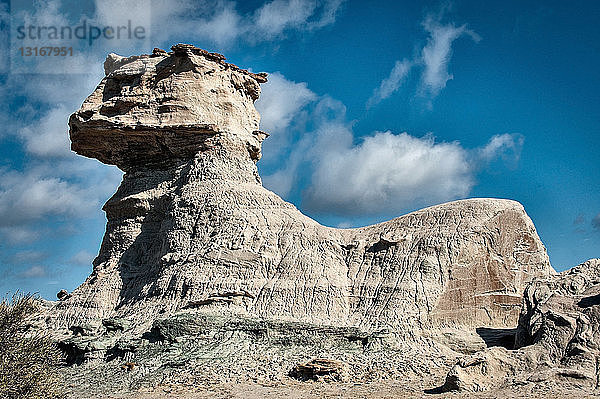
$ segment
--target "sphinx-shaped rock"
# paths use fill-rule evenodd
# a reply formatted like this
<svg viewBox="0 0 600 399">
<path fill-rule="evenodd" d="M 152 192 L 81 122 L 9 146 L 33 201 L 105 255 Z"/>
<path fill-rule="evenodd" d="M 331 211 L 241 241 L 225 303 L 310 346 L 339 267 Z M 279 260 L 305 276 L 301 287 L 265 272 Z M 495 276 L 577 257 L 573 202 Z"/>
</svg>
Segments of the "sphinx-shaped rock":
<svg viewBox="0 0 600 399">
<path fill-rule="evenodd" d="M 104 207 L 108 220 L 105 236 L 91 276 L 66 299 L 57 304 L 49 323 L 63 329 L 78 325 L 97 325 L 107 318 L 125 319 L 137 335 L 149 330 L 154 322 L 185 309 L 207 313 L 308 323 L 321 326 L 356 327 L 368 332 L 387 330 L 405 338 L 428 335 L 437 330 L 460 328 L 515 328 L 525 286 L 533 277 L 553 275 L 546 251 L 522 206 L 514 201 L 494 199 L 463 200 L 431 207 L 377 225 L 351 229 L 336 229 L 322 226 L 262 186 L 255 164 L 260 157 L 261 141 L 268 136 L 259 130 L 259 116 L 253 104 L 267 75 L 247 72 L 225 62 L 223 56 L 180 43 L 168 53 L 156 49 L 153 54 L 126 58 L 110 55 L 105 64 L 106 76 L 69 121 L 73 151 L 119 167 L 126 172 L 120 187 Z"/>
</svg>

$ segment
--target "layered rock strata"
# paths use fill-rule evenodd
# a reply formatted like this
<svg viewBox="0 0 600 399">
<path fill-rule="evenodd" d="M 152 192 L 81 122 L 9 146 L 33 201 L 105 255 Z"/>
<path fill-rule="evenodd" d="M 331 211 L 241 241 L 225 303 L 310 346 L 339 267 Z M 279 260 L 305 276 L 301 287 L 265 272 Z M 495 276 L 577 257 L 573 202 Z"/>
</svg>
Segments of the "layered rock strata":
<svg viewBox="0 0 600 399">
<path fill-rule="evenodd" d="M 553 275 L 546 252 L 529 217 L 518 202 L 494 199 L 462 200 L 421 210 L 377 225 L 352 229 L 335 229 L 320 225 L 262 186 L 256 167 L 266 133 L 259 131 L 259 115 L 253 104 L 267 75 L 247 72 L 225 62 L 222 56 L 179 43 L 169 53 L 156 49 L 153 54 L 125 58 L 110 54 L 105 63 L 106 76 L 69 121 L 73 151 L 119 167 L 126 172 L 117 192 L 104 206 L 108 221 L 105 235 L 90 277 L 67 298 L 60 302 L 48 322 L 56 328 L 101 327 L 102 319 L 124 318 L 139 332 L 149 328 L 153 321 L 188 307 L 204 312 L 294 321 L 344 327 L 359 327 L 366 331 L 393 330 L 412 337 L 434 328 L 461 326 L 499 328 L 516 326 L 524 287 L 533 277 Z"/>
<path fill-rule="evenodd" d="M 450 371 L 446 380 L 445 389 L 450 390 L 483 391 L 509 384 L 543 383 L 563 385 L 567 384 L 594 389 L 600 389 L 600 259 L 592 259 L 578 266 L 554 276 L 536 279 L 526 287 L 515 340 L 516 350 L 512 351 L 500 347 L 490 348 L 471 357 L 461 359 Z"/>
</svg>

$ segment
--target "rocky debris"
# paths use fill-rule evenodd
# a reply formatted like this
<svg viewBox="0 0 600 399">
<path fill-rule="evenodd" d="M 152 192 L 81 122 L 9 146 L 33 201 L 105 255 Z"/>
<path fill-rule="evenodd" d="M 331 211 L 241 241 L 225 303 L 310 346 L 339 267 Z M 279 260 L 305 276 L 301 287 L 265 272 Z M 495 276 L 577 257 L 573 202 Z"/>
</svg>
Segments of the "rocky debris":
<svg viewBox="0 0 600 399">
<path fill-rule="evenodd" d="M 600 379 L 599 362 L 600 354 L 600 259 L 593 259 L 555 276 L 533 280 L 527 287 L 524 293 L 523 303 L 515 338 L 515 346 L 518 350 L 510 351 L 496 347 L 483 351 L 469 358 L 460 359 L 448 374 L 444 388 L 448 390 L 460 390 L 475 391 L 491 389 L 503 384 L 530 382 L 534 383 L 547 382 L 561 384 L 567 382 L 590 388 L 598 389 Z"/>
<path fill-rule="evenodd" d="M 104 326 L 107 331 L 125 331 L 128 327 L 129 329 L 129 324 L 128 320 L 120 318 L 110 318 L 102 321 L 102 325 Z"/>
<path fill-rule="evenodd" d="M 536 280 L 529 285 L 525 291 L 523 306 L 516 337 L 516 345 L 524 350 L 536 351 L 553 366 L 552 375 L 561 377 L 577 379 L 586 384 L 597 387 L 600 380 L 600 372 L 598 368 L 600 353 L 600 259 L 592 259 L 553 278 Z"/>
<path fill-rule="evenodd" d="M 57 294 L 57 298 L 60 300 L 62 300 L 66 299 L 71 295 L 65 289 L 61 289 Z"/>
<path fill-rule="evenodd" d="M 357 329 L 362 332 L 351 339 L 362 347 L 394 347 L 410 342 L 420 347 L 421 358 L 440 349 L 464 348 L 465 354 L 486 345 L 477 328 L 509 330 L 517 325 L 523 291 L 532 278 L 553 276 L 546 251 L 522 206 L 515 201 L 494 199 L 461 200 L 424 209 L 376 225 L 352 229 L 336 229 L 322 226 L 262 186 L 256 165 L 266 133 L 259 131 L 259 114 L 253 106 L 266 75 L 250 73 L 225 62 L 222 55 L 179 43 L 169 53 L 155 48 L 152 55 L 125 57 L 109 54 L 105 63 L 106 76 L 69 121 L 72 148 L 76 153 L 116 165 L 126 172 L 118 190 L 103 207 L 109 222 L 91 276 L 66 299 L 57 303 L 46 319 L 49 328 L 64 339 L 63 346 L 75 362 L 137 355 L 141 342 L 175 345 L 186 337 L 217 336 L 222 326 L 205 320 L 215 315 L 236 319 L 226 334 L 262 336 L 274 330 L 259 323 L 248 333 L 246 320 L 267 320 L 271 323 L 300 323 L 309 331 Z M 87 324 L 98 326 L 97 336 L 73 336 L 67 328 Z"/>
<path fill-rule="evenodd" d="M 318 358 L 302 364 L 297 365 L 292 371 L 292 376 L 305 381 L 310 379 L 320 381 L 318 380 L 333 381 L 346 381 L 349 376 L 349 368 L 347 364 L 341 361 L 332 359 L 324 359 Z"/>
<path fill-rule="evenodd" d="M 69 327 L 69 329 L 75 337 L 76 336 L 89 336 L 94 335 L 96 331 L 95 327 L 89 324 L 84 324 L 82 325 L 73 325 Z"/>
<path fill-rule="evenodd" d="M 134 369 L 137 365 L 137 363 L 129 362 L 122 364 L 120 368 L 126 371 L 130 371 L 134 370 Z"/>
</svg>

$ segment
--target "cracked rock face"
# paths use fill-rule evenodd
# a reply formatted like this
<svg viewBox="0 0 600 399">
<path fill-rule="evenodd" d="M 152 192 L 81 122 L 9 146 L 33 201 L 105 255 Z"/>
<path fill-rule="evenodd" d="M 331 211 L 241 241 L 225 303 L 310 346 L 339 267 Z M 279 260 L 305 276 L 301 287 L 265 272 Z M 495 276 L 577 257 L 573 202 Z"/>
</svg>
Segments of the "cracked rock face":
<svg viewBox="0 0 600 399">
<path fill-rule="evenodd" d="M 125 58 L 110 54 L 105 64 L 106 76 L 69 121 L 72 149 L 78 153 L 119 167 L 126 172 L 119 189 L 104 207 L 109 222 L 91 276 L 67 298 L 56 305 L 47 323 L 62 330 L 79 326 L 102 329 L 102 320 L 113 318 L 126 321 L 132 335 L 147 332 L 155 321 L 186 309 L 194 312 L 310 323 L 316 325 L 360 328 L 366 331 L 391 331 L 403 338 L 430 334 L 432 329 L 516 327 L 524 287 L 533 277 L 553 275 L 546 251 L 522 206 L 515 201 L 492 199 L 463 200 L 431 207 L 377 225 L 351 229 L 336 229 L 322 226 L 262 186 L 255 164 L 260 157 L 260 144 L 267 134 L 259 131 L 259 116 L 253 105 L 266 75 L 249 73 L 223 61 L 225 57 L 186 45 L 177 45 L 168 53 L 156 49 L 154 54 Z"/>
<path fill-rule="evenodd" d="M 554 276 L 536 279 L 529 284 L 524 293 L 523 303 L 518 325 L 515 344 L 518 349 L 514 351 L 508 351 L 502 348 L 490 348 L 470 358 L 461 359 L 450 371 L 446 380 L 446 389 L 471 391 L 488 390 L 503 384 L 518 383 L 572 384 L 598 390 L 600 384 L 600 259 L 592 259 L 578 266 Z"/>
</svg>

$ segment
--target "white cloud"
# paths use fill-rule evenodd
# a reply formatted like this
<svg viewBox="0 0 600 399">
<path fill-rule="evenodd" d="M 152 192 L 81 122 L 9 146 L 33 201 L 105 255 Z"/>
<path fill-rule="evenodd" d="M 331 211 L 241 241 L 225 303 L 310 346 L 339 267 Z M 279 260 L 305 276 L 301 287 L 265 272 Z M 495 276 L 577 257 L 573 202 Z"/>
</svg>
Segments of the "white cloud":
<svg viewBox="0 0 600 399">
<path fill-rule="evenodd" d="M 97 167 L 95 161 L 80 159 L 75 161 L 53 162 L 43 162 L 24 171 L 6 170 L 0 171 L 0 226 L 5 227 L 25 226 L 29 223 L 51 216 L 86 217 L 91 213 L 97 212 L 101 202 L 105 200 L 108 193 L 113 192 L 121 175 L 115 168 L 107 167 Z"/>
<path fill-rule="evenodd" d="M 130 21 L 133 26 L 141 26 L 147 29 L 151 23 L 152 5 L 151 0 L 95 0 L 95 20 L 99 25 L 106 26 L 126 26 Z M 176 1 L 171 1 L 171 3 L 179 3 Z M 177 5 L 173 4 L 174 8 Z"/>
<path fill-rule="evenodd" d="M 485 146 L 478 150 L 478 155 L 481 162 L 488 163 L 499 157 L 503 159 L 506 163 L 516 165 L 520 159 L 522 149 L 524 141 L 524 137 L 519 134 L 501 134 L 493 136 Z"/>
<path fill-rule="evenodd" d="M 278 170 L 272 174 L 262 177 L 263 186 L 285 198 L 288 197 L 296 180 L 297 163 L 288 163 L 285 167 Z"/>
<path fill-rule="evenodd" d="M 288 80 L 279 72 L 269 74 L 268 82 L 261 86 L 261 97 L 256 101 L 255 105 L 261 116 L 260 128 L 270 134 L 283 132 L 290 124 L 293 118 L 297 117 L 300 110 L 310 102 L 314 101 L 317 97 L 315 93 L 308 89 L 306 82 L 298 83 Z"/>
<path fill-rule="evenodd" d="M 448 71 L 448 67 L 452 54 L 452 46 L 455 40 L 465 35 L 470 37 L 476 42 L 480 41 L 480 36 L 472 30 L 468 29 L 466 24 L 458 27 L 452 23 L 442 24 L 441 19 L 446 9 L 444 8 L 438 16 L 428 15 L 421 25 L 429 35 L 426 45 L 422 49 L 419 55 L 412 60 L 405 59 L 401 61 L 396 61 L 395 65 L 387 78 L 382 81 L 379 87 L 374 90 L 373 94 L 366 104 L 368 108 L 389 97 L 401 87 L 412 68 L 422 68 L 420 94 L 431 98 L 437 96 L 441 90 L 445 88 L 447 81 L 454 78 Z"/>
<path fill-rule="evenodd" d="M 418 138 L 404 133 L 397 135 L 387 132 L 378 132 L 373 135 L 365 138 L 360 144 L 353 146 L 338 147 L 319 159 L 313 175 L 312 184 L 307 198 L 310 208 L 316 211 L 323 211 L 355 215 L 399 212 L 417 204 L 434 203 L 467 196 L 474 183 L 473 171 L 468 161 L 468 152 L 457 143 L 435 143 L 433 136 Z M 340 141 L 349 141 L 339 137 Z"/>
<path fill-rule="evenodd" d="M 153 0 L 152 5 L 152 13 L 155 17 L 152 22 L 153 40 L 159 42 L 176 39 L 180 40 L 187 37 L 194 37 L 211 42 L 222 48 L 237 43 L 255 44 L 266 41 L 270 41 L 283 38 L 289 32 L 309 32 L 334 23 L 341 7 L 345 0 L 274 0 L 266 3 L 253 11 L 243 14 L 238 11 L 236 2 L 222 0 L 204 1 L 199 4 L 183 0 L 175 1 Z"/>
<path fill-rule="evenodd" d="M 42 266 L 33 266 L 20 273 L 19 275 L 20 277 L 25 278 L 39 278 L 46 277 L 47 273 L 46 269 Z"/>
<path fill-rule="evenodd" d="M 213 14 L 209 17 L 198 21 L 194 23 L 195 27 L 192 27 L 198 35 L 205 38 L 221 47 L 228 46 L 240 37 L 246 35 L 248 27 L 245 24 L 243 19 L 237 12 L 235 8 L 235 3 L 231 2 L 219 2 L 219 6 L 214 9 Z M 186 20 L 186 26 L 192 21 Z"/>
<path fill-rule="evenodd" d="M 326 96 L 317 96 L 302 84 L 286 80 L 284 76 L 278 73 L 263 105 L 267 123 L 276 132 L 265 141 L 266 145 L 279 134 L 295 139 L 288 144 L 294 148 L 279 158 L 279 168 L 263 177 L 264 186 L 284 197 L 289 197 L 290 193 L 301 191 L 303 208 L 319 213 L 357 216 L 398 214 L 407 210 L 468 196 L 476 182 L 476 176 L 484 167 L 498 159 L 515 164 L 519 159 L 524 137 L 518 134 L 503 134 L 494 136 L 482 147 L 469 149 L 456 142 L 436 142 L 433 136 L 416 137 L 406 133 L 376 132 L 356 142 L 351 122 L 347 121 L 345 104 Z M 296 118 L 309 119 L 307 124 L 296 124 Z M 269 152 L 265 149 L 265 157 L 270 157 Z M 313 130 L 306 130 L 306 126 L 313 126 Z M 297 184 L 305 185 L 298 190 Z M 294 90 L 300 91 L 294 96 Z"/>
<path fill-rule="evenodd" d="M 48 157 L 63 157 L 71 155 L 68 133 L 68 116 L 73 110 L 61 104 L 48 112 L 38 120 L 18 130 L 18 135 L 24 142 L 25 151 L 35 156 Z"/>
<path fill-rule="evenodd" d="M 80 216 L 98 206 L 97 200 L 92 197 L 89 192 L 82 188 L 58 177 L 45 176 L 37 171 L 25 172 L 7 171 L 0 176 L 0 226 L 12 226 L 39 219 L 49 215 L 57 215 Z"/>
<path fill-rule="evenodd" d="M 455 40 L 464 35 L 470 36 L 474 41 L 478 42 L 481 38 L 476 33 L 468 29 L 466 25 L 462 25 L 457 27 L 452 23 L 446 24 L 442 24 L 439 19 L 429 15 L 425 20 L 422 25 L 429 34 L 429 37 L 426 45 L 422 51 L 422 62 L 424 66 L 422 77 L 422 81 L 423 89 L 430 95 L 434 97 L 446 86 L 447 81 L 454 78 L 448 71 L 448 65 L 452 55 L 452 46 Z"/>
<path fill-rule="evenodd" d="M 313 13 L 315 9 L 316 3 L 302 0 L 276 0 L 267 3 L 257 10 L 254 17 L 256 30 L 266 37 L 273 37 L 278 35 L 287 29 L 301 27 L 306 24 L 308 19 Z"/>
<path fill-rule="evenodd" d="M 318 18 L 310 23 L 310 27 L 313 29 L 317 29 L 329 25 L 333 24 L 336 20 L 337 16 L 346 0 L 325 0 L 327 1 L 317 3 L 320 8 L 320 13 L 318 14 Z"/>
<path fill-rule="evenodd" d="M 381 82 L 380 86 L 376 89 L 375 89 L 373 94 L 367 103 L 367 108 L 368 108 L 391 96 L 394 92 L 398 90 L 408 75 L 413 65 L 413 62 L 405 59 L 402 61 L 396 61 L 395 65 L 392 70 L 389 76 Z"/>
<path fill-rule="evenodd" d="M 94 259 L 95 255 L 85 250 L 81 250 L 75 254 L 69 259 L 69 263 L 76 265 L 83 266 L 87 266 L 91 265 L 92 260 Z"/>
</svg>

